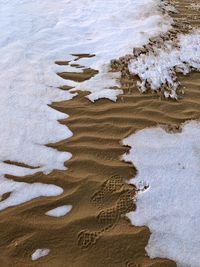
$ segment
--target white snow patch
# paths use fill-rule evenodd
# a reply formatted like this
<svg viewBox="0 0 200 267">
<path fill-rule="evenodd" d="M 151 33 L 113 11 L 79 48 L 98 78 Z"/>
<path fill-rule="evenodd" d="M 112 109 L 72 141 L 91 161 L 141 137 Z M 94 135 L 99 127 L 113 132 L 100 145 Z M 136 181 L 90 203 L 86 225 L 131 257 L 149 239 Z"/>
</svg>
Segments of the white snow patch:
<svg viewBox="0 0 200 267">
<path fill-rule="evenodd" d="M 72 207 L 72 205 L 64 205 L 59 207 L 58 207 L 47 212 L 45 214 L 49 216 L 57 217 L 61 217 L 65 215 L 71 211 Z"/>
<path fill-rule="evenodd" d="M 173 48 L 173 44 L 169 42 L 166 46 L 167 47 L 159 48 L 154 47 L 154 52 L 150 51 L 148 53 L 142 54 L 130 62 L 129 68 L 130 72 L 135 75 L 138 75 L 141 81 L 137 83 L 139 90 L 143 92 L 150 88 L 155 91 L 159 90 L 161 86 L 165 86 L 168 91 L 164 92 L 165 97 L 177 98 L 177 89 L 179 85 L 179 82 L 177 82 L 177 73 L 181 73 L 185 75 L 189 73 L 193 70 L 200 70 L 200 30 L 196 30 L 194 33 L 186 35 L 180 34 L 178 39 L 180 48 Z"/>
<path fill-rule="evenodd" d="M 1 182 L 0 191 L 0 211 L 9 207 L 15 206 L 21 204 L 39 197 L 51 197 L 60 195 L 64 192 L 62 188 L 55 185 L 49 184 L 36 183 L 32 183 L 16 182 L 12 180 L 4 178 L 5 177 L 0 177 L 0 184 Z M 11 193 L 9 197 L 2 201 L 1 200 L 1 196 L 6 193 Z"/>
<path fill-rule="evenodd" d="M 140 226 L 147 225 L 152 233 L 148 244 L 146 248 L 148 255 L 152 258 L 158 257 L 167 258 L 176 261 L 179 267 L 200 267 L 200 255 L 199 251 L 200 245 L 200 152 L 200 123 L 196 121 L 192 121 L 184 124 L 180 133 L 168 133 L 161 128 L 148 128 L 137 132 L 124 140 L 122 144 L 131 146 L 130 154 L 123 155 L 123 159 L 127 161 L 131 161 L 138 170 L 138 175 L 129 182 L 138 186 L 142 180 L 149 186 L 147 190 L 140 191 L 137 195 L 137 211 L 127 214 L 133 225 Z"/>
<path fill-rule="evenodd" d="M 101 91 L 97 91 L 93 93 L 92 93 L 88 96 L 86 97 L 91 100 L 90 101 L 94 102 L 99 99 L 105 98 L 110 99 L 110 100 L 115 102 L 117 99 L 117 97 L 118 95 L 123 93 L 123 90 L 119 90 L 115 89 L 117 90 L 109 89 L 105 89 Z M 106 98 L 105 96 L 106 94 Z"/>
<path fill-rule="evenodd" d="M 38 260 L 40 258 L 48 255 L 50 251 L 49 249 L 37 249 L 32 255 L 31 257 L 33 261 Z"/>
</svg>

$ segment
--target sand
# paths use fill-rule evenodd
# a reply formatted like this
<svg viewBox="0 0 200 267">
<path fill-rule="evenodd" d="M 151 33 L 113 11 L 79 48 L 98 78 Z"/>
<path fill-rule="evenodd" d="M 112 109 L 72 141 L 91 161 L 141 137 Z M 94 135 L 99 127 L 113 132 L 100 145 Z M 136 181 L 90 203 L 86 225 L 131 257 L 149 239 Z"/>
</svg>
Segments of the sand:
<svg viewBox="0 0 200 267">
<path fill-rule="evenodd" d="M 178 130 L 180 124 L 187 120 L 200 118 L 200 73 L 193 73 L 185 77 L 180 76 L 181 86 L 185 93 L 180 101 L 163 100 L 156 94 L 149 93 L 140 94 L 136 88 L 136 81 L 122 78 L 121 82 L 124 94 L 119 97 L 116 103 L 106 100 L 102 100 L 92 103 L 85 97 L 87 93 L 80 92 L 73 100 L 59 103 L 53 103 L 52 107 L 69 115 L 68 119 L 60 121 L 61 124 L 68 126 L 74 135 L 70 139 L 49 145 L 61 151 L 68 151 L 74 155 L 67 163 L 68 171 L 54 171 L 48 175 L 40 173 L 26 177 L 27 182 L 37 182 L 52 183 L 64 188 L 64 194 L 60 196 L 51 198 L 39 198 L 19 206 L 7 209 L 0 213 L 0 261 L 2 267 L 8 267 L 12 266 L 19 267 L 27 266 L 86 267 L 168 267 L 177 266 L 174 262 L 163 259 L 149 259 L 144 249 L 148 242 L 150 232 L 147 227 L 134 227 L 125 216 L 126 213 L 135 209 L 135 204 L 133 200 L 136 190 L 125 182 L 136 174 L 136 170 L 132 164 L 120 160 L 121 156 L 130 149 L 121 145 L 121 140 L 138 130 L 149 126 L 164 125 L 172 130 Z M 200 22 L 195 19 L 196 10 L 192 9 L 188 13 L 187 3 L 190 1 L 178 1 L 176 4 L 181 13 L 175 17 L 184 22 L 182 18 L 194 26 L 199 26 Z M 88 70 L 84 73 L 78 74 L 78 64 L 74 69 L 74 73 L 63 73 L 58 75 L 64 78 L 79 81 L 83 81 L 95 75 L 95 70 Z M 65 216 L 58 218 L 46 216 L 45 212 L 63 205 L 72 205 L 72 210 Z M 32 262 L 31 257 L 35 249 L 45 248 L 50 250 L 49 255 Z M 23 181 L 24 178 L 6 176 L 17 181 Z M 77 58 L 77 65 L 79 59 L 85 55 L 79 54 Z M 56 64 L 69 64 L 60 61 Z M 65 90 L 69 89 L 66 80 Z M 183 31 L 190 30 L 183 27 Z"/>
</svg>

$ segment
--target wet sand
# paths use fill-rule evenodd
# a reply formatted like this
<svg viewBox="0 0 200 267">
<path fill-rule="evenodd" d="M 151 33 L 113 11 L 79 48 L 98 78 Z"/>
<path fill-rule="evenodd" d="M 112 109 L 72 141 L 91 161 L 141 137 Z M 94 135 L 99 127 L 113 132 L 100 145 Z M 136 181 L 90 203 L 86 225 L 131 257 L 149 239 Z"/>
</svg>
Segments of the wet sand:
<svg viewBox="0 0 200 267">
<path fill-rule="evenodd" d="M 0 261 L 2 267 L 14 266 L 19 267 L 27 266 L 86 267 L 168 267 L 177 266 L 174 262 L 162 259 L 150 259 L 146 254 L 145 250 L 150 234 L 147 227 L 133 227 L 125 216 L 126 213 L 136 208 L 133 199 L 136 189 L 125 183 L 136 174 L 136 170 L 132 164 L 123 162 L 120 159 L 123 154 L 128 153 L 129 148 L 121 145 L 121 140 L 138 130 L 149 126 L 164 125 L 173 130 L 179 129 L 179 124 L 187 120 L 200 118 L 200 73 L 193 73 L 184 77 L 180 75 L 181 87 L 186 92 L 180 101 L 163 100 L 156 94 L 149 93 L 140 94 L 136 88 L 134 80 L 121 80 L 124 94 L 119 97 L 116 103 L 106 100 L 102 100 L 92 103 L 84 96 L 88 93 L 80 92 L 73 100 L 53 104 L 52 107 L 69 115 L 68 119 L 59 122 L 68 126 L 74 135 L 70 139 L 48 145 L 59 150 L 73 153 L 72 159 L 66 162 L 67 171 L 54 171 L 48 175 L 40 173 L 24 178 L 8 177 L 18 181 L 53 183 L 64 188 L 64 194 L 60 196 L 51 198 L 39 198 L 19 206 L 7 209 L 0 213 Z M 52 208 L 70 203 L 73 207 L 71 212 L 64 217 L 56 218 L 47 216 L 44 214 Z M 77 74 L 77 66 L 74 66 L 74 74 L 63 74 L 63 78 L 81 81 L 90 77 L 95 72 Z M 34 262 L 31 261 L 31 254 L 38 248 L 47 248 L 51 250 L 48 256 Z M 181 1 L 177 6 L 185 18 L 188 13 L 187 1 Z M 191 12 L 191 23 L 199 24 Z M 88 56 L 79 54 L 76 63 L 83 56 Z M 65 90 L 69 89 L 66 82 Z"/>
</svg>

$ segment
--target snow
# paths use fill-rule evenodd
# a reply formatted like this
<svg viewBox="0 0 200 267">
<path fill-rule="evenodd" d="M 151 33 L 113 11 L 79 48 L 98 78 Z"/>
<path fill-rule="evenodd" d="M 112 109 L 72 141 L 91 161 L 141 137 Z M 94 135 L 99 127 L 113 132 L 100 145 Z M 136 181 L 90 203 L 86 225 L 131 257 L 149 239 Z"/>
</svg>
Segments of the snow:
<svg viewBox="0 0 200 267">
<path fill-rule="evenodd" d="M 199 141 L 200 135 L 200 122 L 195 121 L 191 121 L 182 125 L 182 131 L 177 133 L 169 133 L 160 127 L 156 128 L 146 128 L 130 136 L 123 141 L 123 144 L 131 147 L 130 153 L 123 156 L 124 161 L 131 161 L 138 170 L 137 176 L 129 182 L 136 185 L 139 189 L 136 205 L 137 207 L 135 212 L 130 212 L 128 216 L 132 224 L 138 226 L 147 225 L 152 233 L 146 249 L 148 255 L 152 258 L 158 257 L 171 259 L 176 262 L 178 267 L 200 267 L 200 254 L 199 252 L 200 244 L 200 145 Z M 145 184 L 146 188 L 139 188 L 141 184 Z"/>
<path fill-rule="evenodd" d="M 63 125 L 59 124 L 57 120 L 66 119 L 67 115 L 52 109 L 48 106 L 52 102 L 72 99 L 77 94 L 72 90 L 68 92 L 57 88 L 65 84 L 73 86 L 77 89 L 90 91 L 88 98 L 92 101 L 102 98 L 107 98 L 115 101 L 117 97 L 122 91 L 116 89 L 118 82 L 115 74 L 108 72 L 110 60 L 131 52 L 133 47 L 143 45 L 148 42 L 149 38 L 169 29 L 172 21 L 168 15 L 163 15 L 159 7 L 162 1 L 156 0 L 82 0 L 78 1 L 64 0 L 55 1 L 51 0 L 0 0 L 0 29 L 1 33 L 0 46 L 0 56 L 1 60 L 0 71 L 0 85 L 1 89 L 0 108 L 0 180 L 1 194 L 12 193 L 9 197 L 0 204 L 2 208 L 20 204 L 39 196 L 50 196 L 60 194 L 63 190 L 55 186 L 47 187 L 39 183 L 33 184 L 15 182 L 5 178 L 5 174 L 18 175 L 22 176 L 39 172 L 49 173 L 54 169 L 66 169 L 63 163 L 71 158 L 71 153 L 57 151 L 44 145 L 72 137 L 73 132 Z M 83 58 L 78 61 L 80 65 L 98 70 L 99 74 L 88 81 L 80 83 L 65 81 L 55 73 L 68 70 L 69 66 L 59 66 L 53 63 L 59 60 L 70 60 L 72 64 L 77 62 L 72 54 L 83 53 L 95 54 L 97 56 L 90 58 Z M 4 163 L 10 161 L 14 163 L 23 163 L 30 166 L 22 167 L 15 164 Z M 30 193 L 34 187 L 34 193 Z"/>
<path fill-rule="evenodd" d="M 0 181 L 1 183 L 0 191 L 0 195 L 2 195 L 6 193 L 11 192 L 10 196 L 4 200 L 0 202 L 0 211 L 9 207 L 15 206 L 26 202 L 39 197 L 50 197 L 57 196 L 63 193 L 63 189 L 62 188 L 55 185 L 50 184 L 34 183 L 15 182 L 15 181 L 8 179 L 2 177 Z"/>
<path fill-rule="evenodd" d="M 64 205 L 59 207 L 58 207 L 51 210 L 45 213 L 46 215 L 56 217 L 61 217 L 65 215 L 71 211 L 72 207 L 72 205 Z"/>
<path fill-rule="evenodd" d="M 98 94 L 101 91 L 100 98 L 107 98 L 111 94 L 107 94 L 107 89 L 120 85 L 114 74 L 108 72 L 110 68 L 110 60 L 132 53 L 133 47 L 140 47 L 148 42 L 150 38 L 164 32 L 166 32 L 171 28 L 172 19 L 168 16 L 162 14 L 159 5 L 162 5 L 162 2 L 158 0 L 116 0 L 102 1 L 96 0 L 84 2 L 83 0 L 78 2 L 82 7 L 83 12 L 77 19 L 83 23 L 80 30 L 83 35 L 81 47 L 84 47 L 84 52 L 94 54 L 97 56 L 95 57 L 87 59 L 80 59 L 79 64 L 99 70 L 99 73 L 88 81 L 75 85 L 78 89 L 83 90 L 87 89 L 89 92 Z M 74 47 L 73 53 L 80 52 L 80 45 L 78 42 L 76 47 Z M 93 96 L 89 97 L 93 102 Z M 72 4 L 72 8 L 74 11 L 74 4 Z M 117 95 L 121 94 L 120 90 Z M 94 99 L 97 100 L 96 96 Z"/>
<path fill-rule="evenodd" d="M 123 91 L 121 90 L 103 89 L 105 90 L 99 91 L 92 93 L 88 96 L 87 97 L 90 101 L 94 102 L 99 99 L 104 98 L 110 99 L 110 100 L 114 102 L 118 99 L 117 98 L 118 95 L 123 93 Z M 105 96 L 106 94 L 106 98 Z"/>
<path fill-rule="evenodd" d="M 187 35 L 179 34 L 178 41 L 180 48 L 175 48 L 173 43 L 165 43 L 165 47 L 159 48 L 154 47 L 154 52 L 150 51 L 146 54 L 142 54 L 136 58 L 130 63 L 129 68 L 130 72 L 136 75 L 138 75 L 141 81 L 138 83 L 138 87 L 142 92 L 146 91 L 149 87 L 155 91 L 159 90 L 164 84 L 166 90 L 164 92 L 165 97 L 177 98 L 177 90 L 179 83 L 177 80 L 177 73 L 182 73 L 185 75 L 189 73 L 193 70 L 200 71 L 200 30 L 195 30 L 197 31 Z"/>
<path fill-rule="evenodd" d="M 37 249 L 32 255 L 31 257 L 33 261 L 38 260 L 40 258 L 48 255 L 50 251 L 49 249 Z"/>
</svg>

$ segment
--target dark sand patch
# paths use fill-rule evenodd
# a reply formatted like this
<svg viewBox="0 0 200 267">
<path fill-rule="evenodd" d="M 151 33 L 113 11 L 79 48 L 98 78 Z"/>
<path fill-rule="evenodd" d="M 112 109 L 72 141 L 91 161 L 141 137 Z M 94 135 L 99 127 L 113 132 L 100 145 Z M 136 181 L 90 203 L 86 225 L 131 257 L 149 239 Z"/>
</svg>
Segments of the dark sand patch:
<svg viewBox="0 0 200 267">
<path fill-rule="evenodd" d="M 62 66 L 70 65 L 69 64 L 69 62 L 71 61 L 55 61 L 55 64 Z"/>
<path fill-rule="evenodd" d="M 38 167 L 40 166 L 35 167 L 19 162 L 12 161 L 8 160 L 5 160 L 7 161 L 3 161 L 4 163 L 17 166 L 25 168 L 34 169 L 40 168 Z"/>
<path fill-rule="evenodd" d="M 57 74 L 62 78 L 67 80 L 71 80 L 77 82 L 82 82 L 88 80 L 97 74 L 99 72 L 96 70 L 94 70 L 90 68 L 86 68 L 88 69 L 83 69 L 83 71 L 81 72 L 61 72 Z"/>
</svg>

